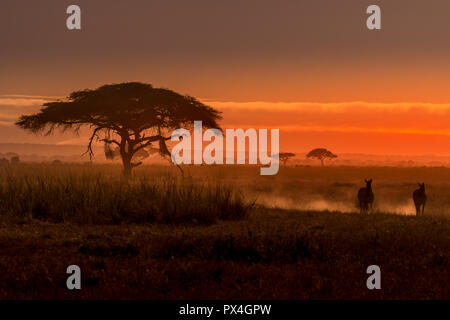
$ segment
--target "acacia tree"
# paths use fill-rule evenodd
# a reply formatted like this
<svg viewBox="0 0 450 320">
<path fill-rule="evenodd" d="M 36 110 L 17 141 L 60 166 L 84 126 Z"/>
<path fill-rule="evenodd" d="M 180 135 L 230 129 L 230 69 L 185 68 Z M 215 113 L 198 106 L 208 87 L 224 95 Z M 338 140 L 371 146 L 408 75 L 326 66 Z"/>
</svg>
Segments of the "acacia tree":
<svg viewBox="0 0 450 320">
<path fill-rule="evenodd" d="M 291 158 L 295 156 L 295 155 L 296 154 L 287 152 L 285 153 L 280 153 L 279 156 L 279 160 L 283 162 L 283 165 L 286 165 L 287 161 Z"/>
<path fill-rule="evenodd" d="M 325 166 L 325 162 L 324 164 L 325 159 L 331 159 L 329 160 L 339 157 L 330 151 L 324 148 L 318 148 L 310 151 L 306 156 L 308 158 L 316 159 L 321 161 L 322 166 Z"/>
<path fill-rule="evenodd" d="M 93 154 L 92 145 L 94 141 L 103 141 L 107 146 L 116 145 L 119 149 L 123 165 L 123 173 L 125 177 L 130 177 L 133 168 L 141 164 L 132 161 L 134 156 L 141 150 L 152 146 L 153 142 L 159 144 L 159 152 L 164 156 L 170 154 L 165 142 L 171 138 L 171 132 L 178 128 L 192 128 L 194 120 L 202 121 L 205 128 L 219 128 L 217 121 L 221 119 L 220 112 L 202 103 L 193 97 L 179 94 L 171 90 L 162 88 L 155 88 L 149 84 L 132 82 L 119 84 L 105 85 L 93 90 L 88 89 L 71 93 L 66 100 L 45 103 L 38 113 L 31 115 L 22 115 L 16 123 L 19 127 L 34 133 L 39 133 L 43 132 L 47 135 L 51 134 L 55 129 L 79 131 L 82 127 L 89 127 L 92 131 L 87 148 L 87 152 L 92 158 Z"/>
<path fill-rule="evenodd" d="M 120 148 L 121 147 L 117 146 L 113 148 L 112 149 L 110 144 L 105 143 L 104 148 L 105 158 L 109 160 L 110 160 L 121 159 Z M 153 149 L 149 150 L 148 148 L 144 148 L 146 149 L 141 149 L 136 152 L 133 157 L 133 160 L 139 160 L 139 162 L 149 157 L 151 153 L 151 152 L 155 151 Z M 154 148 L 156 149 L 158 154 L 159 153 L 159 149 Z"/>
</svg>

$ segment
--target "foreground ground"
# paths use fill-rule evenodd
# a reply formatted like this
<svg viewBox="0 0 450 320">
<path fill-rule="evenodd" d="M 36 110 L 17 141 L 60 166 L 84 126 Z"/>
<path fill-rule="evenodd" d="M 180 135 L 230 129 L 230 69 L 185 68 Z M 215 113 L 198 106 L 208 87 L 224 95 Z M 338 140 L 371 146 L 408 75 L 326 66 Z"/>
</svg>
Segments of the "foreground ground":
<svg viewBox="0 0 450 320">
<path fill-rule="evenodd" d="M 182 179 L 174 167 L 146 165 L 138 168 L 133 179 L 125 181 L 120 178 L 120 165 L 30 164 L 0 166 L 0 299 L 267 299 L 450 299 L 450 168 L 282 167 L 276 176 L 260 176 L 257 166 L 194 166 L 185 168 L 186 178 Z M 374 211 L 369 216 L 356 213 L 356 195 L 365 178 L 372 178 L 375 196 Z M 425 182 L 428 199 L 424 217 L 415 217 L 411 195 L 418 182 Z M 82 272 L 82 290 L 70 292 L 66 287 L 66 268 L 70 265 L 80 265 Z M 370 265 L 381 266 L 382 290 L 368 290 L 366 269 Z"/>
<path fill-rule="evenodd" d="M 450 222 L 447 218 L 405 216 L 386 214 L 366 215 L 256 208 L 248 218 L 235 221 L 222 221 L 209 225 L 126 224 L 112 225 L 80 225 L 67 222 L 53 223 L 31 218 L 13 222 L 9 221 L 0 222 L 0 299 L 7 299 L 182 299 L 334 299 L 450 299 Z M 73 264 L 80 265 L 82 272 L 82 291 L 69 291 L 66 287 L 66 267 Z M 382 289 L 370 291 L 366 287 L 366 267 L 375 264 L 381 267 Z"/>
</svg>

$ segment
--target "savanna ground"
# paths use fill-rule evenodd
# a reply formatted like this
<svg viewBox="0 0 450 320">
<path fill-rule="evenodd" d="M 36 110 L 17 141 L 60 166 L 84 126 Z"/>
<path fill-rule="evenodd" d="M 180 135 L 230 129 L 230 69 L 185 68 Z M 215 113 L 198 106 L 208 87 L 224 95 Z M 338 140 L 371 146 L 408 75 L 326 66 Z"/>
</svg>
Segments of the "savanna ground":
<svg viewBox="0 0 450 320">
<path fill-rule="evenodd" d="M 176 169 L 166 166 L 144 166 L 135 170 L 135 178 L 128 182 L 120 180 L 120 167 L 116 165 L 68 165 L 22 164 L 0 167 L 0 299 L 320 299 L 450 299 L 450 168 L 432 168 L 282 167 L 277 176 L 260 176 L 258 167 L 197 166 L 185 168 L 188 177 L 182 180 Z M 373 178 L 375 204 L 374 213 L 361 215 L 356 208 L 356 195 L 365 178 Z M 418 182 L 425 182 L 429 200 L 423 217 L 415 217 L 411 195 Z M 66 267 L 73 264 L 80 265 L 82 272 L 82 290 L 69 291 L 66 287 Z M 382 290 L 368 290 L 366 286 L 366 267 L 373 264 L 381 266 Z"/>
</svg>

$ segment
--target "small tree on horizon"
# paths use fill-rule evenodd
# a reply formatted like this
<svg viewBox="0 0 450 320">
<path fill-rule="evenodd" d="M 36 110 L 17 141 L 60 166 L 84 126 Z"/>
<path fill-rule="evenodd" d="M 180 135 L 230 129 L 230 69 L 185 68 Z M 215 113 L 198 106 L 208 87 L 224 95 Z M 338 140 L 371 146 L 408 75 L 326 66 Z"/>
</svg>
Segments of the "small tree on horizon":
<svg viewBox="0 0 450 320">
<path fill-rule="evenodd" d="M 327 159 L 331 160 L 338 157 L 338 156 L 334 154 L 330 151 L 324 148 L 318 148 L 310 151 L 306 156 L 307 158 L 320 160 L 323 167 L 324 165 L 325 167 L 325 160 Z"/>
<path fill-rule="evenodd" d="M 142 163 L 132 161 L 139 151 L 152 146 L 153 143 L 159 143 L 159 153 L 164 156 L 171 156 L 165 142 L 171 138 L 171 132 L 176 129 L 181 128 L 191 129 L 195 120 L 202 121 L 204 127 L 221 129 L 217 122 L 221 117 L 220 112 L 202 103 L 193 97 L 179 94 L 171 90 L 162 88 L 155 88 L 149 84 L 134 82 L 104 85 L 94 90 L 88 89 L 71 93 L 65 101 L 46 102 L 38 113 L 31 115 L 22 115 L 15 125 L 36 134 L 43 132 L 48 135 L 59 129 L 63 131 L 70 130 L 77 132 L 83 127 L 89 127 L 92 131 L 86 151 L 93 158 L 92 144 L 94 140 L 104 142 L 110 150 L 116 151 L 109 146 L 115 145 L 118 147 L 123 166 L 123 173 L 125 177 L 131 176 L 132 169 Z M 106 150 L 106 145 L 104 154 L 108 157 Z"/>
<path fill-rule="evenodd" d="M 286 165 L 287 161 L 291 158 L 295 156 L 295 155 L 296 154 L 287 152 L 285 153 L 279 153 L 279 160 L 282 161 L 283 165 Z"/>
</svg>

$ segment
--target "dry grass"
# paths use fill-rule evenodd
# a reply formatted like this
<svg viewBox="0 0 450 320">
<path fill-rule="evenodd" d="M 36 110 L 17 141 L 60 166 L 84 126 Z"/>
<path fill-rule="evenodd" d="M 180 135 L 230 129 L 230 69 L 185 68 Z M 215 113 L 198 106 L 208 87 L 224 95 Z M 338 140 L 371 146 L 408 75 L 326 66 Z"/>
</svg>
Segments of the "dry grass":
<svg viewBox="0 0 450 320">
<path fill-rule="evenodd" d="M 203 180 L 207 177 L 211 180 L 219 180 L 239 188 L 250 199 L 257 199 L 257 203 L 267 206 L 288 209 L 316 211 L 358 212 L 356 197 L 359 188 L 365 187 L 364 178 L 373 178 L 373 189 L 375 196 L 374 208 L 375 212 L 409 215 L 415 215 L 415 209 L 412 199 L 412 192 L 418 188 L 417 182 L 425 182 L 428 199 L 425 214 L 433 216 L 450 217 L 450 168 L 438 167 L 405 168 L 381 167 L 281 167 L 278 176 L 260 176 L 258 167 L 192 167 L 191 172 L 192 176 Z"/>
<path fill-rule="evenodd" d="M 21 165 L 23 166 L 4 167 L 0 174 L 0 210 L 4 217 L 12 219 L 38 219 L 42 221 L 105 224 L 159 222 L 172 224 L 187 223 L 210 224 L 219 220 L 240 219 L 246 216 L 252 205 L 243 202 L 241 195 L 232 188 L 212 183 L 194 183 L 188 180 L 182 180 L 172 176 L 156 176 L 151 179 L 145 176 L 129 181 L 119 180 L 120 174 L 115 166 L 111 171 L 104 170 L 109 166 L 97 166 L 93 168 L 87 168 L 83 166 L 59 166 Z"/>
<path fill-rule="evenodd" d="M 282 168 L 276 177 L 260 177 L 256 167 L 192 167 L 187 169 L 192 177 L 180 182 L 174 169 L 166 167 L 143 167 L 136 171 L 136 179 L 129 184 L 119 180 L 120 168 L 115 166 L 96 166 L 66 165 L 55 167 L 40 165 L 24 165 L 1 169 L 0 270 L 0 299 L 89 299 L 93 298 L 140 299 L 334 299 L 450 299 L 450 222 L 446 217 L 449 168 Z M 408 203 L 416 181 L 425 181 L 429 187 L 430 207 L 426 217 L 379 213 L 370 215 L 336 212 L 330 204 L 340 202 L 354 212 L 354 197 L 364 177 L 373 177 L 377 205 Z M 82 291 L 72 292 L 65 288 L 66 267 L 72 264 L 80 265 L 83 274 Z M 370 291 L 366 288 L 366 267 L 372 264 L 380 265 L 382 272 L 382 290 Z M 322 206 L 312 210 L 269 209 L 258 205 L 250 211 L 251 200 L 256 198 L 259 203 L 297 209 L 322 201 Z M 43 203 L 39 211 L 33 210 L 39 202 Z"/>
</svg>

